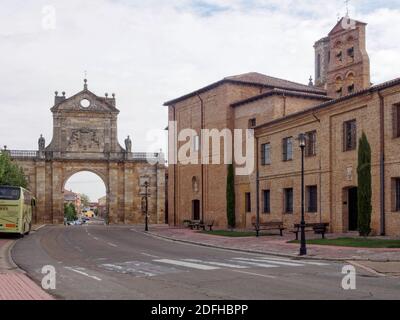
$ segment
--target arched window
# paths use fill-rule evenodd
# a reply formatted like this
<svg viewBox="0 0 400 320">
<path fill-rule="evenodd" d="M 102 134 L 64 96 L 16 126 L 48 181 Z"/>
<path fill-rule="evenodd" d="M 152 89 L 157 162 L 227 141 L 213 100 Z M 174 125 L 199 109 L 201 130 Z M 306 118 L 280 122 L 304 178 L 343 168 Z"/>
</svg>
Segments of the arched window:
<svg viewBox="0 0 400 320">
<path fill-rule="evenodd" d="M 197 177 L 193 177 L 192 180 L 192 189 L 194 193 L 197 193 L 199 190 L 199 186 L 198 179 Z"/>
<path fill-rule="evenodd" d="M 335 80 L 336 93 L 340 96 L 342 96 L 343 92 L 343 80 L 341 76 L 337 76 Z"/>
<path fill-rule="evenodd" d="M 321 76 L 321 56 L 319 53 L 317 56 L 317 67 L 316 65 L 317 69 L 316 67 L 317 73 L 317 78 L 318 80 Z"/>
<path fill-rule="evenodd" d="M 350 94 L 354 93 L 355 89 L 354 77 L 354 73 L 353 72 L 349 72 L 346 77 L 346 84 L 348 93 Z"/>
</svg>

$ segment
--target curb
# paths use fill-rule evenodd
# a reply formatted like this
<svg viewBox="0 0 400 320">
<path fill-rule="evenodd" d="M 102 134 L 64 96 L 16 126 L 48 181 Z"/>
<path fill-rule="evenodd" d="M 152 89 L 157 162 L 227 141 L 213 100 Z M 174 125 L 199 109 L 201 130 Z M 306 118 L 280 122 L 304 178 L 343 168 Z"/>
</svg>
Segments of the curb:
<svg viewBox="0 0 400 320">
<path fill-rule="evenodd" d="M 5 244 L 5 245 L 1 247 L 0 252 L 0 257 L 2 260 L 0 266 L 0 272 L 5 272 L 19 270 L 18 266 L 15 264 L 11 256 L 11 251 L 14 246 L 16 242 L 15 240 L 10 240 L 10 241 Z"/>
<path fill-rule="evenodd" d="M 361 258 L 350 257 L 340 258 L 325 257 L 311 256 L 303 256 L 301 257 L 298 255 L 281 253 L 273 251 L 268 251 L 250 250 L 221 246 L 203 243 L 187 240 L 178 239 L 166 236 L 160 235 L 156 233 L 152 232 L 146 232 L 134 230 L 141 233 L 146 234 L 159 238 L 176 242 L 186 243 L 189 244 L 206 247 L 227 250 L 231 251 L 249 253 L 254 254 L 271 255 L 273 256 L 291 258 L 297 260 L 320 260 L 342 262 L 354 261 L 383 262 L 400 262 L 400 260 L 379 259 Z"/>
<path fill-rule="evenodd" d="M 47 225 L 45 224 L 41 224 L 43 225 L 40 225 L 36 228 L 31 230 L 37 232 L 38 231 Z"/>
</svg>

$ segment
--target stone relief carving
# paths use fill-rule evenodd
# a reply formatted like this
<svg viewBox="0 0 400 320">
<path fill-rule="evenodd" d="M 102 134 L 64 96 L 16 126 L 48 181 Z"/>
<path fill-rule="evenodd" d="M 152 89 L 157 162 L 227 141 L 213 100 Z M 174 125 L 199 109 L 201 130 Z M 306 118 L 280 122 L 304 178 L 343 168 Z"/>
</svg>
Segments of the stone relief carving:
<svg viewBox="0 0 400 320">
<path fill-rule="evenodd" d="M 70 148 L 74 148 L 78 147 L 79 149 L 84 151 L 99 147 L 100 143 L 96 130 L 87 128 L 81 128 L 83 129 L 72 130 L 72 133 L 70 138 L 69 145 Z"/>
</svg>

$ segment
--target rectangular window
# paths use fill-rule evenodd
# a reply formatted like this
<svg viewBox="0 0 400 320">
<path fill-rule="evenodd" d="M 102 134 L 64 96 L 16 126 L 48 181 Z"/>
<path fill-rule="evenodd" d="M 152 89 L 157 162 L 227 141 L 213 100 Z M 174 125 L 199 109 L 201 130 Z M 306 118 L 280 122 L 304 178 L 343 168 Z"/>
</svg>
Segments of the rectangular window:
<svg viewBox="0 0 400 320">
<path fill-rule="evenodd" d="M 396 138 L 400 137 L 400 105 L 395 105 L 394 108 L 393 120 L 394 126 L 394 137 Z"/>
<path fill-rule="evenodd" d="M 270 143 L 266 143 L 268 144 L 263 144 L 261 148 L 261 161 L 262 165 L 270 165 L 271 163 L 271 147 Z"/>
<path fill-rule="evenodd" d="M 356 120 L 352 120 L 344 123 L 343 133 L 344 141 L 344 151 L 348 151 L 355 150 L 357 146 L 357 131 Z"/>
<path fill-rule="evenodd" d="M 314 213 L 318 211 L 318 191 L 317 186 L 308 186 L 307 189 L 307 212 Z"/>
<path fill-rule="evenodd" d="M 311 157 L 316 155 L 316 131 L 306 132 L 306 141 L 305 156 L 307 157 Z"/>
<path fill-rule="evenodd" d="M 395 211 L 400 212 L 400 178 L 396 178 L 398 179 L 395 179 Z"/>
<path fill-rule="evenodd" d="M 248 123 L 249 128 L 253 128 L 256 127 L 257 124 L 256 119 L 257 118 L 253 118 L 249 120 L 249 125 Z"/>
<path fill-rule="evenodd" d="M 270 190 L 264 190 L 263 193 L 264 206 L 263 211 L 264 213 L 268 213 L 272 212 L 270 210 Z"/>
<path fill-rule="evenodd" d="M 284 189 L 284 199 L 285 213 L 292 214 L 293 212 L 293 188 L 286 188 L 288 189 Z"/>
<path fill-rule="evenodd" d="M 245 207 L 246 213 L 247 213 L 251 212 L 251 193 L 245 193 Z"/>
<path fill-rule="evenodd" d="M 285 161 L 289 161 L 293 159 L 293 139 L 292 137 L 288 137 L 288 138 L 283 139 L 283 160 Z"/>
</svg>

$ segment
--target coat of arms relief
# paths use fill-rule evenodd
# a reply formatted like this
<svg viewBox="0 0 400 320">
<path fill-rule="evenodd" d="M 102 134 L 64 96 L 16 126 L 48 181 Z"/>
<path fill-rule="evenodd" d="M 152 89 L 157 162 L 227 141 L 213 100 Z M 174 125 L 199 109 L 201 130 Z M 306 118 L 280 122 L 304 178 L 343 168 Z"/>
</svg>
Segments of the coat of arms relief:
<svg viewBox="0 0 400 320">
<path fill-rule="evenodd" d="M 72 130 L 71 136 L 69 140 L 69 149 L 73 150 L 74 151 L 84 151 L 97 150 L 100 146 L 100 141 L 98 136 L 96 130 L 87 128 L 80 128 L 82 129 L 78 129 Z"/>
</svg>

